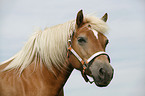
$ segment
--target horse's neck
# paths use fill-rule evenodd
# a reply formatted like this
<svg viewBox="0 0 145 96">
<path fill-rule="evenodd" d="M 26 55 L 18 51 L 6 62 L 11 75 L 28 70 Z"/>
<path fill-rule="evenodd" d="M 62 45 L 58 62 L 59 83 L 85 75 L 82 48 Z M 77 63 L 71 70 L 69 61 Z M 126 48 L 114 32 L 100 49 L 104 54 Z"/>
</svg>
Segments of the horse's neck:
<svg viewBox="0 0 145 96">
<path fill-rule="evenodd" d="M 37 65 L 33 64 L 35 63 L 31 64 L 28 68 L 25 69 L 22 75 L 32 76 L 30 74 L 34 75 L 35 76 L 37 75 L 40 80 L 40 81 L 38 80 L 39 83 L 41 81 L 45 84 L 46 84 L 45 86 L 50 89 L 47 89 L 52 91 L 50 92 L 54 92 L 53 94 L 59 93 L 63 87 L 70 75 L 73 69 L 70 64 L 66 64 L 66 66 L 60 70 L 59 70 L 55 68 L 53 68 L 53 72 L 47 69 L 47 68 L 44 64 L 40 65 L 41 64 Z"/>
<path fill-rule="evenodd" d="M 44 64 L 37 64 L 37 66 L 34 62 L 31 64 L 25 69 L 24 70 L 20 76 L 20 78 L 18 74 L 14 75 L 16 70 L 6 71 L 2 74 L 0 74 L 0 76 L 4 76 L 5 80 L 6 79 L 11 76 L 16 76 L 14 77 L 18 79 L 15 80 L 16 86 L 18 86 L 22 88 L 23 86 L 26 91 L 28 89 L 25 89 L 26 85 L 28 87 L 26 88 L 33 89 L 37 86 L 38 88 L 40 87 L 39 91 L 42 92 L 43 92 L 43 94 L 49 94 L 49 96 L 58 95 L 59 92 L 61 92 L 63 87 L 71 73 L 73 69 L 70 64 L 66 64 L 66 66 L 60 70 L 59 70 L 55 68 L 53 68 L 53 72 L 47 69 Z M 19 82 L 24 82 L 21 84 L 17 83 Z M 3 65 L 4 67 L 2 68 L 6 67 Z M 3 67 L 1 66 L 0 66 L 1 68 Z M 18 91 L 21 92 L 21 91 L 22 90 Z M 11 82 L 6 82 L 9 83 Z M 8 64 L 7 62 L 6 66 L 7 64 Z M 44 96 L 46 95 L 42 95 Z M 45 93 L 46 92 L 48 93 Z"/>
</svg>

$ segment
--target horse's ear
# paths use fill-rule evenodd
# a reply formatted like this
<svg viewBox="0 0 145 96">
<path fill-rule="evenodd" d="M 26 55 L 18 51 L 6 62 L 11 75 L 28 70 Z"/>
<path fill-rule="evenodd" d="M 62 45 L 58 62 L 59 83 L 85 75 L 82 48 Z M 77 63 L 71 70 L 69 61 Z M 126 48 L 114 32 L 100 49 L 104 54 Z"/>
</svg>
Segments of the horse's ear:
<svg viewBox="0 0 145 96">
<path fill-rule="evenodd" d="M 78 28 L 83 24 L 83 20 L 84 16 L 83 18 L 83 13 L 81 9 L 77 14 L 76 23 Z"/>
<path fill-rule="evenodd" d="M 108 14 L 106 12 L 105 14 L 101 19 L 105 22 L 106 22 L 108 18 Z"/>
</svg>

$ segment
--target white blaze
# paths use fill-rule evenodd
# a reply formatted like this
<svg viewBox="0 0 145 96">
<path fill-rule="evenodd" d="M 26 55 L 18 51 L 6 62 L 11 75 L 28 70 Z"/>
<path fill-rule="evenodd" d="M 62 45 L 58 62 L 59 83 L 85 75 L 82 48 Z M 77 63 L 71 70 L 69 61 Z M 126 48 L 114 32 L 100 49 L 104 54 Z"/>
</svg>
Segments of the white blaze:
<svg viewBox="0 0 145 96">
<path fill-rule="evenodd" d="M 96 30 L 92 29 L 93 32 L 96 38 L 98 39 L 98 32 Z"/>
</svg>

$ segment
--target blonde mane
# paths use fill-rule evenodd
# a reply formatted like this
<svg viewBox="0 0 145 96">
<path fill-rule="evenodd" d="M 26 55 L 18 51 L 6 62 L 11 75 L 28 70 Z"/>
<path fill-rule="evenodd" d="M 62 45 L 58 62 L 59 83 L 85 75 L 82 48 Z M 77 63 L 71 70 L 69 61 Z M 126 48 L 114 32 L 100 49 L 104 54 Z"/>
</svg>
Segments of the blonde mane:
<svg viewBox="0 0 145 96">
<path fill-rule="evenodd" d="M 71 33 L 75 30 L 75 20 L 71 20 L 63 24 L 61 24 L 48 28 L 47 28 L 43 31 L 39 30 L 32 35 L 28 41 L 20 51 L 14 56 L 8 60 L 4 62 L 0 63 L 1 66 L 7 62 L 11 61 L 11 62 L 8 66 L 7 65 L 3 71 L 5 71 L 11 69 L 19 69 L 20 73 L 29 65 L 34 61 L 37 63 L 38 61 L 43 63 L 49 70 L 52 70 L 52 66 L 54 66 L 59 69 L 63 66 L 66 61 L 67 49 L 67 42 Z M 98 18 L 91 16 L 85 16 L 84 21 L 91 24 L 93 28 L 94 29 L 104 34 L 106 33 L 108 27 L 104 21 Z"/>
</svg>

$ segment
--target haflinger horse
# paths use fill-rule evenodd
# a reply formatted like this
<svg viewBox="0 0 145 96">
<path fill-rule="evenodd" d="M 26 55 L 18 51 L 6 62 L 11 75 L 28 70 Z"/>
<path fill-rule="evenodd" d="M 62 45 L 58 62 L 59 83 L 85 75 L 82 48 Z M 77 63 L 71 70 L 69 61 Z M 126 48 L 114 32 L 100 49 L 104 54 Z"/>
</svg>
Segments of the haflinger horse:
<svg viewBox="0 0 145 96">
<path fill-rule="evenodd" d="M 43 31 L 39 30 L 33 35 L 19 52 L 8 60 L 0 63 L 0 96 L 64 96 L 63 90 L 63 86 L 64 86 L 66 82 L 74 68 L 80 71 L 85 81 L 92 83 L 88 78 L 88 76 L 93 78 L 93 82 L 100 87 L 104 87 L 109 84 L 113 77 L 113 69 L 110 64 L 110 60 L 109 56 L 105 51 L 108 41 L 107 37 L 105 36 L 107 32 L 108 26 L 107 28 L 106 22 L 108 17 L 107 13 L 101 18 L 96 17 L 87 15 L 84 16 L 82 10 L 80 10 L 77 15 L 76 19 L 67 22 L 63 24 L 61 24 L 48 28 Z"/>
</svg>

